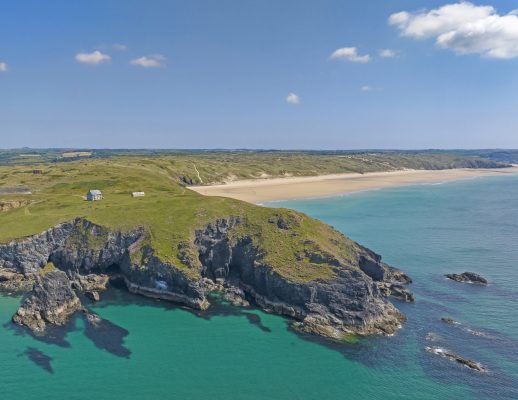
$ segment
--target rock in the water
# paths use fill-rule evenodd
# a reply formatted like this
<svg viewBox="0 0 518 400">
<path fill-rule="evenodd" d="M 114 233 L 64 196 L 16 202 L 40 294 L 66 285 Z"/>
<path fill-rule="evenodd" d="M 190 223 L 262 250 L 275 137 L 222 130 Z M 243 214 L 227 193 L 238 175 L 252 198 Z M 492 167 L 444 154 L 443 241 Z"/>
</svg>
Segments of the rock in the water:
<svg viewBox="0 0 518 400">
<path fill-rule="evenodd" d="M 79 299 L 71 287 L 71 283 L 64 271 L 55 270 L 36 278 L 36 282 L 30 295 L 26 299 L 13 317 L 13 322 L 27 327 L 37 334 L 45 331 L 47 324 L 60 325 L 64 325 L 72 313 L 81 308 L 81 304 Z"/>
<path fill-rule="evenodd" d="M 476 361 L 465 358 L 450 351 L 441 348 L 433 347 L 426 347 L 426 351 L 457 362 L 473 370 L 480 372 L 485 372 L 486 368 Z"/>
<path fill-rule="evenodd" d="M 461 274 L 446 274 L 445 276 L 450 279 L 459 282 L 469 283 L 482 284 L 487 284 L 488 282 L 485 278 L 478 274 L 473 272 L 465 272 Z"/>
<path fill-rule="evenodd" d="M 451 318 L 447 317 L 442 317 L 441 320 L 442 321 L 448 324 L 453 325 L 459 325 L 460 323 L 456 321 Z"/>
</svg>

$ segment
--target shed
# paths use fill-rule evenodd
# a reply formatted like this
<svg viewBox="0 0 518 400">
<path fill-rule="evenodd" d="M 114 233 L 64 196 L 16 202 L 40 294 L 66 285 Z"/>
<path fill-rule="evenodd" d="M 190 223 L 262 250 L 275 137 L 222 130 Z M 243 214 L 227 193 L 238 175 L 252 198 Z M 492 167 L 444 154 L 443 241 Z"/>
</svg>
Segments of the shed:
<svg viewBox="0 0 518 400">
<path fill-rule="evenodd" d="M 145 192 L 141 191 L 136 191 L 138 192 L 132 192 L 132 197 L 143 197 L 145 196 Z"/>
<path fill-rule="evenodd" d="M 89 201 L 95 201 L 102 200 L 103 198 L 102 192 L 99 190 L 91 190 L 87 193 L 86 198 L 86 200 Z"/>
</svg>

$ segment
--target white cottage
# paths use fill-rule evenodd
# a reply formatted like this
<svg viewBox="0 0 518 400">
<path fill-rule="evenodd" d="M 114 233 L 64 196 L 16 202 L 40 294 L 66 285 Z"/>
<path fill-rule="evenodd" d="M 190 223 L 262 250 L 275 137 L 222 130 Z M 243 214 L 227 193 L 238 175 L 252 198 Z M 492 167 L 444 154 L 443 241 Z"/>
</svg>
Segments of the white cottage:
<svg viewBox="0 0 518 400">
<path fill-rule="evenodd" d="M 132 192 L 132 197 L 143 197 L 145 196 L 145 192 L 141 191 L 137 191 L 139 192 Z"/>
<path fill-rule="evenodd" d="M 99 190 L 91 190 L 87 193 L 86 198 L 86 200 L 89 201 L 95 201 L 102 200 L 103 198 L 102 192 Z"/>
</svg>

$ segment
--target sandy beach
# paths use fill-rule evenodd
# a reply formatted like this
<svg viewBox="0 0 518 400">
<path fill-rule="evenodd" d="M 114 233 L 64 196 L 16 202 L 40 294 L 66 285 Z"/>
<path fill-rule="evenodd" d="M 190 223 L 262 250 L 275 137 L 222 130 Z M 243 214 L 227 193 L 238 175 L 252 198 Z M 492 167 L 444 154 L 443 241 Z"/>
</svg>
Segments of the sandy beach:
<svg viewBox="0 0 518 400">
<path fill-rule="evenodd" d="M 406 170 L 360 174 L 356 173 L 350 173 L 304 177 L 295 177 L 249 180 L 243 180 L 224 184 L 208 186 L 192 186 L 191 189 L 208 196 L 219 196 L 233 198 L 253 203 L 259 203 L 271 201 L 299 199 L 330 196 L 362 191 L 414 184 L 436 183 L 485 176 L 494 176 L 518 173 L 518 166 L 503 169 L 459 169 L 437 170 Z"/>
</svg>

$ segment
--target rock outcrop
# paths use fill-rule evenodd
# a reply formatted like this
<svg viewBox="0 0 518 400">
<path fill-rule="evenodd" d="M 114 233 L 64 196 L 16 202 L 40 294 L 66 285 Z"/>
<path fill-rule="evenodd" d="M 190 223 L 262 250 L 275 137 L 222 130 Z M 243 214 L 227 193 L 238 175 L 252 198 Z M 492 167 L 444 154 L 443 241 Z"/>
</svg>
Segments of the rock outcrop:
<svg viewBox="0 0 518 400">
<path fill-rule="evenodd" d="M 236 220 L 219 220 L 202 230 L 196 232 L 195 243 L 199 251 L 203 277 L 223 281 L 227 285 L 239 288 L 250 298 L 264 310 L 291 317 L 299 321 L 298 328 L 304 331 L 339 339 L 351 333 L 362 334 L 393 334 L 405 318 L 393 305 L 386 300 L 377 285 L 369 275 L 365 273 L 361 265 L 368 265 L 369 271 L 380 272 L 376 277 L 381 280 L 386 279 L 390 281 L 411 280 L 399 271 L 381 263 L 379 256 L 358 245 L 358 258 L 356 266 L 336 265 L 336 277 L 329 280 L 324 279 L 307 282 L 290 281 L 282 277 L 270 266 L 261 262 L 260 249 L 256 248 L 250 238 L 245 236 L 234 241 L 230 240 L 229 231 L 240 221 Z"/>
<path fill-rule="evenodd" d="M 238 217 L 218 220 L 195 232 L 192 248 L 180 251 L 179 259 L 190 266 L 190 270 L 160 259 L 145 241 L 145 230 L 140 228 L 127 232 L 113 232 L 83 219 L 79 218 L 59 225 L 33 237 L 0 245 L 0 269 L 22 276 L 34 274 L 37 280 L 33 291 L 13 319 L 17 323 L 24 325 L 37 332 L 44 330 L 47 323 L 61 325 L 81 304 L 74 289 L 97 301 L 111 274 L 124 282 L 129 291 L 146 296 L 178 302 L 201 311 L 209 307 L 208 295 L 215 291 L 221 292 L 224 298 L 237 305 L 248 305 L 251 300 L 264 310 L 293 318 L 299 330 L 338 339 L 351 334 L 393 334 L 405 318 L 385 297 L 389 295 L 411 302 L 414 296 L 403 286 L 412 281 L 408 276 L 382 262 L 380 256 L 355 243 L 353 258 L 347 262 L 339 260 L 322 260 L 326 253 L 310 253 L 308 249 L 305 255 L 316 264 L 326 262 L 333 267 L 333 276 L 306 280 L 289 279 L 277 272 L 273 266 L 264 261 L 264 249 L 259 248 L 248 234 L 232 235 L 232 230 L 241 223 Z M 50 261 L 59 269 L 40 277 L 37 273 Z M 278 229 L 291 229 L 285 224 Z M 188 252 L 193 249 L 196 259 Z"/>
<path fill-rule="evenodd" d="M 463 272 L 465 273 L 457 274 L 446 274 L 445 276 L 449 279 L 459 282 L 476 284 L 480 284 L 484 285 L 488 284 L 488 282 L 485 278 L 478 274 L 473 272 Z"/>
<path fill-rule="evenodd" d="M 47 324 L 58 325 L 64 325 L 72 314 L 81 308 L 81 302 L 72 288 L 66 273 L 62 271 L 51 271 L 42 276 L 38 276 L 32 292 L 26 299 L 13 317 L 13 321 L 18 324 L 26 326 L 35 333 L 41 333 L 45 331 Z"/>
<path fill-rule="evenodd" d="M 35 274 L 26 274 L 20 273 L 15 270 L 0 268 L 0 291 L 7 293 L 21 293 L 29 291 L 33 287 L 35 280 Z"/>
</svg>

